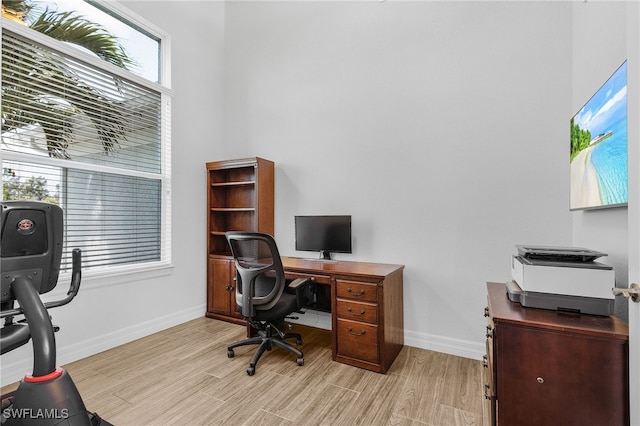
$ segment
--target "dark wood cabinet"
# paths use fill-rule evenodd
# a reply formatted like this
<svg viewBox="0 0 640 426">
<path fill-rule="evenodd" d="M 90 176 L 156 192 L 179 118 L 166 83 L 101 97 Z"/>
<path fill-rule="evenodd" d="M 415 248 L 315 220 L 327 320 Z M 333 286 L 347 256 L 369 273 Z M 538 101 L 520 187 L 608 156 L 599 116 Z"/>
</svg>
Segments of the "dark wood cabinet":
<svg viewBox="0 0 640 426">
<path fill-rule="evenodd" d="M 225 236 L 226 231 L 250 231 L 267 233 L 273 236 L 274 228 L 274 162 L 256 157 L 251 158 L 212 162 L 206 163 L 207 175 L 207 225 L 208 233 L 207 254 L 208 258 L 207 269 L 207 316 L 213 318 L 244 324 L 243 317 L 237 313 L 235 298 L 235 267 L 229 246 Z"/>
<path fill-rule="evenodd" d="M 629 425 L 628 360 L 628 326 L 619 318 L 563 313 L 547 310 L 523 307 L 508 300 L 505 284 L 488 283 L 488 306 L 484 313 L 487 318 L 487 353 L 485 357 L 485 397 L 491 402 L 491 423 L 503 425 L 622 425 Z"/>
</svg>

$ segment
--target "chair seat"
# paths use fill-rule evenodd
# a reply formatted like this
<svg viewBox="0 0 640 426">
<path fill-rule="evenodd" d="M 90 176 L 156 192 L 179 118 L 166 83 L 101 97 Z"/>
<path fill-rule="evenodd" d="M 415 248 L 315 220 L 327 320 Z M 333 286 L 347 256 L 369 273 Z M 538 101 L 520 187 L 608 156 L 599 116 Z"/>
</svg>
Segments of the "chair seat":
<svg viewBox="0 0 640 426">
<path fill-rule="evenodd" d="M 296 296 L 288 293 L 283 293 L 277 303 L 270 310 L 256 310 L 253 319 L 259 321 L 276 321 L 281 320 L 292 313 L 298 310 Z"/>
</svg>

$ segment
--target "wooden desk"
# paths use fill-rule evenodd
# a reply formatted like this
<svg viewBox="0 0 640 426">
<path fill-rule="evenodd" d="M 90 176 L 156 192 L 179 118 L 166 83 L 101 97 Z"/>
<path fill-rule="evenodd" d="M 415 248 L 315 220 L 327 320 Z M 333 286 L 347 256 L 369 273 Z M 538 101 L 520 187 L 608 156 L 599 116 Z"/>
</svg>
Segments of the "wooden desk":
<svg viewBox="0 0 640 426">
<path fill-rule="evenodd" d="M 333 360 L 380 373 L 386 373 L 404 345 L 404 321 L 402 279 L 403 265 L 393 265 L 377 263 L 310 260 L 294 257 L 283 257 L 282 261 L 287 277 L 291 279 L 309 277 L 317 284 L 331 285 L 331 326 L 333 342 Z"/>
<path fill-rule="evenodd" d="M 403 308 L 403 265 L 398 265 L 358 262 L 309 260 L 291 257 L 282 257 L 287 278 L 291 279 L 309 277 L 317 284 L 331 286 L 332 336 L 332 360 L 385 374 L 404 345 Z"/>
<path fill-rule="evenodd" d="M 618 318 L 563 313 L 549 310 L 524 307 L 508 300 L 505 283 L 487 283 L 488 303 L 485 313 L 487 320 L 487 353 L 485 360 L 488 381 L 485 385 L 485 397 L 491 401 L 491 424 L 510 425 L 629 425 L 628 362 L 628 325 Z"/>
<path fill-rule="evenodd" d="M 311 278 L 315 284 L 329 286 L 330 294 L 327 308 L 331 310 L 332 348 L 332 356 L 335 361 L 382 373 L 386 373 L 402 348 L 404 343 L 403 308 L 403 265 L 398 265 L 358 262 L 310 260 L 292 257 L 282 257 L 286 277 L 290 279 L 306 277 Z M 207 317 L 246 325 L 246 320 L 237 312 L 235 300 L 235 266 L 232 256 L 211 255 L 208 262 Z"/>
</svg>

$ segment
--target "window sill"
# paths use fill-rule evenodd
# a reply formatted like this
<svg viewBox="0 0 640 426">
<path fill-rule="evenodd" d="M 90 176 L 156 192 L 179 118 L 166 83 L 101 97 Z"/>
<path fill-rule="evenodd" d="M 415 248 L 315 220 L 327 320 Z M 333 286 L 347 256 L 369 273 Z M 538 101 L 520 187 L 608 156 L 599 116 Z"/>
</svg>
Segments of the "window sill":
<svg viewBox="0 0 640 426">
<path fill-rule="evenodd" d="M 86 272 L 82 271 L 82 278 L 80 288 L 80 292 L 98 288 L 102 288 L 134 282 L 143 281 L 168 276 L 173 273 L 173 265 L 169 263 L 155 263 L 154 265 L 117 267 L 109 267 L 90 270 Z M 46 294 L 47 301 L 60 299 L 65 297 L 68 290 L 71 279 L 71 272 L 66 272 L 60 274 L 56 288 L 53 292 Z"/>
</svg>

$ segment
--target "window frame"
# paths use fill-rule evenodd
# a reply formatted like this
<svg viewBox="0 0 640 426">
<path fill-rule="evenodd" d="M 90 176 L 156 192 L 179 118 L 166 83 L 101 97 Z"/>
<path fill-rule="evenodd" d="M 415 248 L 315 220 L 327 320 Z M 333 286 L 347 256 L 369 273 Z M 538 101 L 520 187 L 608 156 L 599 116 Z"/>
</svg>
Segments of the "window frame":
<svg viewBox="0 0 640 426">
<path fill-rule="evenodd" d="M 156 83 L 134 73 L 120 68 L 84 51 L 52 38 L 4 17 L 0 20 L 0 42 L 5 30 L 58 52 L 118 76 L 159 93 L 161 97 L 161 166 L 160 177 L 162 191 L 160 261 L 127 265 L 111 266 L 90 268 L 83 272 L 84 286 L 89 287 L 114 285 L 168 275 L 172 272 L 171 226 L 171 102 L 173 97 L 170 75 L 170 38 L 167 33 L 118 4 L 101 0 L 89 2 L 108 11 L 114 15 L 159 39 L 160 51 L 159 65 L 160 82 Z M 0 149 L 0 162 L 9 161 L 17 161 L 56 167 L 68 167 L 73 162 L 73 169 L 89 169 L 95 171 L 103 171 L 99 166 L 50 157 L 40 157 Z M 127 170 L 122 175 L 148 177 L 149 173 Z M 60 273 L 60 281 L 70 280 L 70 271 Z M 56 289 L 67 291 L 63 284 Z M 70 251 L 73 246 L 65 248 Z M 57 297 L 54 290 L 52 296 Z M 0 177 L 0 187 L 3 181 Z M 158 175 L 152 174 L 157 179 Z"/>
</svg>

